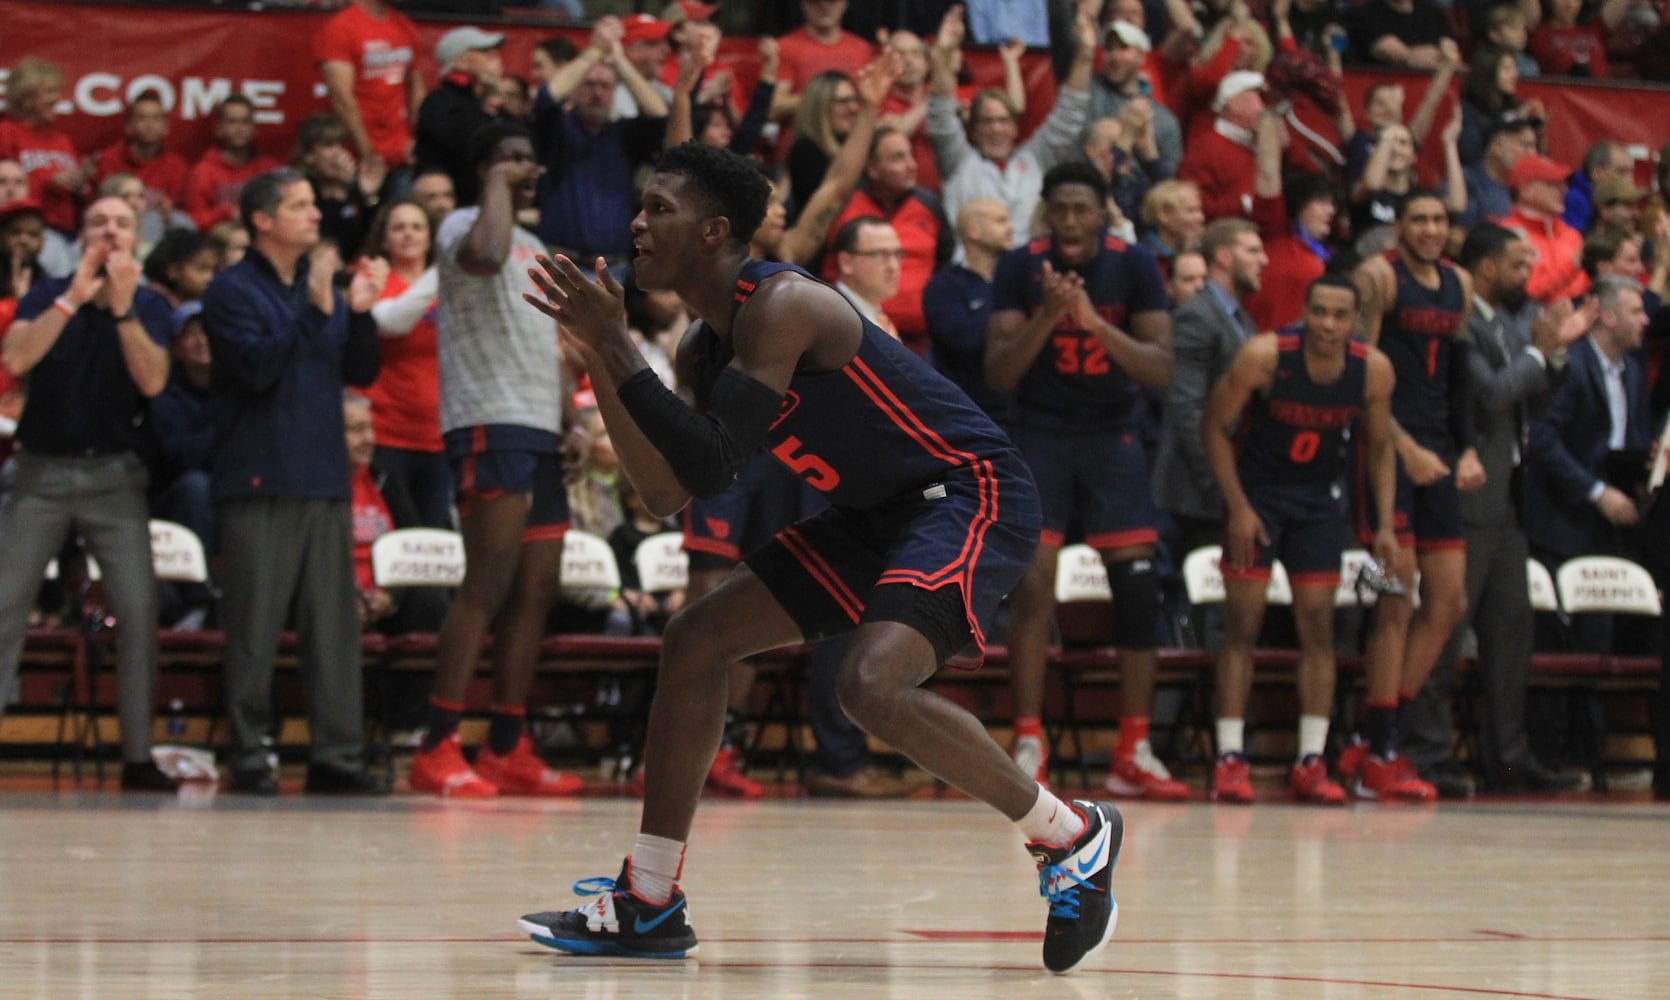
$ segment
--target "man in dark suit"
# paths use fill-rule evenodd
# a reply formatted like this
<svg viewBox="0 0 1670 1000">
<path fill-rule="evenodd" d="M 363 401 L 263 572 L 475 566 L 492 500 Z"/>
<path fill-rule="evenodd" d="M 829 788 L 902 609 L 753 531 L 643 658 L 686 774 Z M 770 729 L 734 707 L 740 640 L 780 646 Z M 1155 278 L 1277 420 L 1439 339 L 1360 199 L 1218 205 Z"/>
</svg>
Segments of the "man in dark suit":
<svg viewBox="0 0 1670 1000">
<path fill-rule="evenodd" d="M 1645 457 L 1653 434 L 1644 370 L 1637 356 L 1647 322 L 1640 286 L 1628 278 L 1607 277 L 1594 284 L 1595 318 L 1587 338 L 1572 346 L 1567 376 L 1544 416 L 1531 422 L 1526 482 L 1528 523 L 1537 525 L 1532 552 L 1553 571 L 1567 558 L 1596 553 L 1630 555 L 1625 532 L 1639 521 L 1640 511 L 1631 493 L 1645 467 Z M 1603 619 L 1593 631 L 1583 630 L 1578 641 L 1594 651 L 1607 652 L 1610 636 Z"/>
<path fill-rule="evenodd" d="M 1203 232 L 1201 251 L 1208 268 L 1205 288 L 1175 311 L 1173 334 L 1174 373 L 1166 391 L 1164 422 L 1153 474 L 1156 505 L 1171 515 L 1178 527 L 1180 555 L 1201 546 L 1223 542 L 1225 503 L 1205 455 L 1199 430 L 1211 389 L 1228 368 L 1244 342 L 1258 331 L 1241 303 L 1244 296 L 1258 292 L 1267 258 L 1256 226 L 1248 220 L 1233 218 L 1216 221 Z"/>
<path fill-rule="evenodd" d="M 1546 407 L 1567 368 L 1567 348 L 1585 334 L 1593 317 L 1564 304 L 1545 310 L 1528 301 L 1525 291 L 1532 259 L 1531 246 L 1513 231 L 1486 223 L 1469 233 L 1458 260 L 1473 276 L 1474 299 L 1467 334 L 1474 348 L 1468 354 L 1475 446 L 1486 474 L 1484 487 L 1459 497 L 1467 553 L 1466 582 L 1468 617 L 1477 637 L 1483 696 L 1480 755 L 1484 784 L 1492 790 L 1523 788 L 1550 790 L 1576 787 L 1578 778 L 1546 768 L 1533 757 L 1525 732 L 1525 696 L 1534 622 L 1525 569 L 1530 547 L 1523 527 L 1521 475 L 1530 416 Z M 1402 749 L 1443 796 L 1464 797 L 1473 793 L 1473 777 L 1451 759 L 1453 686 L 1463 629 L 1458 629 L 1418 697 L 1400 717 Z"/>
</svg>

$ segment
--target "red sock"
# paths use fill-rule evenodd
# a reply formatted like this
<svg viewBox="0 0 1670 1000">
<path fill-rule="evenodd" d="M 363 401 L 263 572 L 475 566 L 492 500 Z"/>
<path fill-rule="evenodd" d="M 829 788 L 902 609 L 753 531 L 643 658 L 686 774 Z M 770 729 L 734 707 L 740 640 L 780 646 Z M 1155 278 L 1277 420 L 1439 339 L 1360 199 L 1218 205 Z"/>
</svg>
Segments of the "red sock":
<svg viewBox="0 0 1670 1000">
<path fill-rule="evenodd" d="M 1042 722 L 1040 716 L 1016 716 L 1013 722 L 1013 729 L 1015 737 L 1029 737 L 1042 738 L 1043 734 Z"/>
<path fill-rule="evenodd" d="M 1119 720 L 1118 726 L 1119 734 L 1115 754 L 1118 759 L 1126 761 L 1133 759 L 1137 746 L 1149 737 L 1150 725 L 1150 717 L 1146 715 L 1122 715 Z"/>
</svg>

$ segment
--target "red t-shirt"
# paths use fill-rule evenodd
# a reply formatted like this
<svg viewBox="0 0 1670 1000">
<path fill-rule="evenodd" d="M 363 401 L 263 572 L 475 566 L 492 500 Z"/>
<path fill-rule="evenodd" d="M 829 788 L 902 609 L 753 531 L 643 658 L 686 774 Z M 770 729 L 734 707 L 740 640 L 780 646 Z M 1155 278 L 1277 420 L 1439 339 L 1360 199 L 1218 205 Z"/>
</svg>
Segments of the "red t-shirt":
<svg viewBox="0 0 1670 1000">
<path fill-rule="evenodd" d="M 356 582 L 362 592 L 371 590 L 374 584 L 371 555 L 371 548 L 375 540 L 393 529 L 392 516 L 371 474 L 369 465 L 351 470 L 351 507 L 353 534 L 353 546 Z"/>
<path fill-rule="evenodd" d="M 917 184 L 937 193 L 941 191 L 941 180 L 937 167 L 937 163 L 931 142 L 926 134 L 925 123 L 909 136 L 913 155 L 917 165 Z M 890 91 L 880 110 L 882 115 L 902 114 L 910 110 L 910 103 Z"/>
<path fill-rule="evenodd" d="M 122 173 L 135 175 L 144 183 L 148 193 L 155 197 L 166 198 L 169 205 L 177 208 L 183 205 L 189 166 L 183 157 L 176 153 L 165 151 L 149 161 L 137 161 L 133 156 L 126 140 L 122 139 L 105 148 L 98 156 L 93 184 L 96 189 L 109 176 Z"/>
<path fill-rule="evenodd" d="M 281 165 L 275 158 L 258 154 L 245 164 L 231 164 L 219 148 L 210 148 L 188 172 L 183 208 L 200 230 L 206 231 L 219 222 L 238 218 L 238 197 L 244 184 L 257 175 Z"/>
<path fill-rule="evenodd" d="M 0 158 L 17 159 L 28 176 L 30 197 L 42 206 L 45 223 L 64 234 L 77 233 L 79 220 L 80 193 L 67 191 L 52 183 L 52 178 L 63 171 L 77 168 L 80 164 L 80 156 L 68 134 L 58 129 L 38 130 L 16 120 L 0 120 Z"/>
<path fill-rule="evenodd" d="M 338 61 L 352 64 L 355 76 L 352 92 L 367 134 L 377 153 L 391 166 L 403 163 L 410 157 L 412 136 L 409 112 L 407 74 L 413 71 L 419 36 L 413 22 L 391 8 L 380 18 L 373 17 L 358 5 L 350 5 L 329 19 L 312 39 L 315 62 Z"/>
<path fill-rule="evenodd" d="M 843 30 L 835 43 L 830 46 L 816 40 L 802 27 L 779 38 L 779 85 L 788 84 L 797 95 L 803 91 L 808 81 L 821 72 L 834 69 L 851 75 L 874 58 L 876 51 L 872 43 Z"/>
<path fill-rule="evenodd" d="M 832 284 L 837 280 L 834 247 L 835 236 L 847 221 L 865 215 L 881 216 L 892 224 L 907 255 L 901 266 L 899 286 L 896 294 L 880 304 L 884 313 L 892 319 L 899 340 L 920 356 L 928 353 L 930 342 L 922 298 L 925 286 L 934 273 L 940 226 L 938 218 L 922 201 L 913 196 L 905 199 L 891 213 L 883 210 L 867 191 L 859 190 L 852 195 L 839 217 L 831 226 L 825 245 L 823 277 Z"/>
<path fill-rule="evenodd" d="M 1539 26 L 1531 35 L 1526 49 L 1544 73 L 1552 75 L 1573 75 L 1574 68 L 1586 64 L 1590 78 L 1606 79 L 1609 75 L 1606 53 L 1606 34 L 1604 28 L 1598 21 L 1590 24 L 1570 27 Z"/>
<path fill-rule="evenodd" d="M 377 380 L 365 393 L 372 402 L 373 419 L 378 443 L 384 446 L 433 453 L 443 451 L 439 413 L 438 334 L 436 323 L 436 304 L 432 301 L 423 317 L 406 336 L 381 338 L 382 366 Z M 408 282 L 391 271 L 383 295 L 384 300 L 396 297 L 410 287 Z"/>
<path fill-rule="evenodd" d="M 1254 195 L 1253 217 L 1258 224 L 1268 262 L 1263 272 L 1259 291 L 1246 300 L 1246 307 L 1259 332 L 1273 331 L 1302 319 L 1309 285 L 1325 272 L 1326 263 L 1295 231 L 1287 219 L 1284 200 L 1280 197 L 1269 199 Z"/>
</svg>

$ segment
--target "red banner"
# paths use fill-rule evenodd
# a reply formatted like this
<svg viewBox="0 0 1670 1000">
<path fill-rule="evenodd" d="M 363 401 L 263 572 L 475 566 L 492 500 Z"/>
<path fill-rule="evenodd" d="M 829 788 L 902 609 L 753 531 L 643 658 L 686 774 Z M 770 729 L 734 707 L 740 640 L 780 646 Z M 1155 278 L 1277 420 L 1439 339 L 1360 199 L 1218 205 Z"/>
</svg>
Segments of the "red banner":
<svg viewBox="0 0 1670 1000">
<path fill-rule="evenodd" d="M 314 11 L 208 11 L 101 4 L 0 0 L 0 66 L 9 66 L 27 54 L 45 58 L 62 67 L 67 81 L 60 122 L 84 153 L 93 153 L 120 137 L 126 100 L 146 90 L 160 91 L 173 119 L 170 145 L 192 159 L 213 141 L 208 118 L 217 101 L 234 92 L 242 92 L 256 104 L 260 148 L 285 159 L 297 126 L 308 114 L 326 109 L 322 87 L 311 54 L 312 37 L 330 13 Z M 1550 155 L 1575 167 L 1594 137 L 1609 136 L 1628 144 L 1638 159 L 1638 179 L 1649 181 L 1651 156 L 1670 138 L 1670 90 L 1577 83 L 1526 81 L 1520 85 L 1524 96 L 1541 98 L 1549 113 L 1548 142 Z M 507 71 L 529 76 L 531 51 L 541 39 L 561 33 L 584 45 L 585 29 L 521 23 L 491 28 L 505 33 L 504 61 Z M 1041 120 L 1053 93 L 1045 55 L 1031 52 L 1026 58 L 1026 76 L 1039 98 L 1028 103 L 1028 124 Z M 434 42 L 458 22 L 416 21 L 422 38 L 418 65 L 427 81 L 435 81 Z M 752 74 L 754 41 L 727 38 L 722 58 L 746 78 Z M 999 82 L 1002 72 L 994 52 L 970 52 L 969 66 L 982 81 Z M 1347 83 L 1354 107 L 1360 107 L 1363 90 L 1379 75 L 1351 73 Z M 1411 75 L 1404 79 L 1411 111 L 1427 83 L 1425 77 Z"/>
</svg>

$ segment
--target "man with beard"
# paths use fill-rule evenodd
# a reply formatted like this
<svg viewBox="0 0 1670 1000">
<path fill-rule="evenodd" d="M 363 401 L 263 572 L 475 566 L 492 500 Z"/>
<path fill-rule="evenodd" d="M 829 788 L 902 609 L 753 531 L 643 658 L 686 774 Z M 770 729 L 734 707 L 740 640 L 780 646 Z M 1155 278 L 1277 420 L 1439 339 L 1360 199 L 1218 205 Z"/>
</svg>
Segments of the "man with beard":
<svg viewBox="0 0 1670 1000">
<path fill-rule="evenodd" d="M 1527 299 L 1532 252 L 1530 244 L 1510 229 L 1487 223 L 1468 234 L 1458 261 L 1472 275 L 1474 297 L 1468 323 L 1468 366 L 1473 405 L 1467 417 L 1475 427 L 1475 443 L 1486 478 L 1482 490 L 1459 497 L 1466 551 L 1465 579 L 1468 615 L 1477 638 L 1483 697 L 1479 764 L 1486 789 L 1494 791 L 1571 789 L 1578 783 L 1574 777 L 1545 768 L 1533 757 L 1525 730 L 1525 695 L 1534 628 L 1526 575 L 1529 546 L 1523 524 L 1522 466 L 1531 413 L 1543 409 L 1564 374 L 1566 348 L 1585 334 L 1593 318 L 1562 302 L 1544 311 Z M 1454 671 L 1462 630 L 1458 628 L 1436 669 L 1402 716 L 1400 740 L 1408 757 L 1440 786 L 1469 792 L 1472 780 L 1451 760 Z"/>
<path fill-rule="evenodd" d="M 564 428 L 574 426 L 553 325 L 517 305 L 541 243 L 514 223 L 516 212 L 532 204 L 540 169 L 527 128 L 502 119 L 483 126 L 471 138 L 470 148 L 482 189 L 481 204 L 453 212 L 443 224 L 436 239 L 441 418 L 444 445 L 453 467 L 466 561 L 465 577 L 438 636 L 437 666 L 427 732 L 413 759 L 410 781 L 414 790 L 452 797 L 571 795 L 582 787 L 581 779 L 545 768 L 525 731 L 526 703 L 547 613 L 559 594 L 562 551 L 570 521 L 560 453 Z M 487 745 L 477 754 L 474 768 L 465 760 L 458 734 L 467 686 L 489 629 L 497 618 L 495 688 Z"/>
<path fill-rule="evenodd" d="M 1039 547 L 1012 600 L 1009 643 L 1015 709 L 1016 757 L 1030 774 L 1042 776 L 1045 769 L 1041 722 L 1044 680 L 1058 553 L 1074 525 L 1107 564 L 1115 612 L 1114 641 L 1120 652 L 1122 714 L 1108 789 L 1116 795 L 1175 801 L 1188 798 L 1188 787 L 1173 779 L 1149 746 L 1148 735 L 1155 672 L 1160 583 L 1155 567 L 1158 518 L 1137 423 L 1143 388 L 1164 387 L 1172 376 L 1171 321 L 1163 282 L 1153 256 L 1107 232 L 1107 185 L 1099 171 L 1081 160 L 1052 167 L 1041 184 L 1048 235 L 1002 256 L 993 280 L 993 314 L 987 328 L 986 375 L 993 389 L 1016 393 L 1009 430 L 1038 482 L 1045 517 Z"/>
<path fill-rule="evenodd" d="M 1404 584 L 1404 595 L 1381 594 L 1366 654 L 1367 694 L 1363 736 L 1340 753 L 1339 768 L 1359 797 L 1425 802 L 1436 798 L 1436 789 L 1420 777 L 1411 761 L 1397 752 L 1397 719 L 1401 705 L 1413 700 L 1465 611 L 1465 547 L 1457 491 L 1481 488 L 1485 479 L 1473 442 L 1465 331 L 1472 295 L 1470 278 L 1442 257 L 1451 226 L 1441 194 L 1417 189 L 1404 197 L 1395 226 L 1398 247 L 1359 265 L 1354 278 L 1360 292 L 1361 333 L 1391 360 L 1397 379 L 1392 401 L 1399 469 L 1394 529 L 1399 543 L 1397 561 L 1386 569 Z M 1356 494 L 1359 542 L 1369 543 L 1378 525 L 1372 522 L 1368 491 L 1359 474 Z M 1417 566 L 1420 574 L 1420 609 L 1414 611 L 1408 594 Z"/>
</svg>

